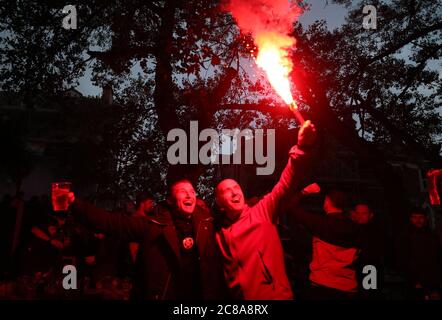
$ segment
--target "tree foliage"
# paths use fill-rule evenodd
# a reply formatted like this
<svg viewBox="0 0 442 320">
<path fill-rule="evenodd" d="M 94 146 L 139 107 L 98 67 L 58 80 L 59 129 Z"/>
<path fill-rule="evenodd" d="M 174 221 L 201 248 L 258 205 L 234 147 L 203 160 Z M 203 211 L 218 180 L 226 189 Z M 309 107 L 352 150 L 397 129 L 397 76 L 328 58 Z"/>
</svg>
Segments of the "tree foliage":
<svg viewBox="0 0 442 320">
<path fill-rule="evenodd" d="M 225 12 L 218 0 L 98 1 L 75 1 L 78 15 L 78 30 L 65 30 L 60 26 L 63 15 L 58 1 L 3 1 L 0 5 L 0 83 L 2 90 L 22 93 L 31 108 L 37 92 L 54 93 L 75 85 L 86 70 L 90 68 L 95 85 L 113 85 L 117 102 L 123 110 L 120 120 L 113 130 L 113 138 L 108 157 L 115 165 L 107 178 L 106 189 L 118 193 L 130 194 L 147 186 L 154 191 L 163 190 L 168 169 L 165 154 L 167 147 L 165 136 L 171 128 L 187 128 L 190 120 L 198 120 L 201 127 L 268 127 L 287 126 L 286 112 L 279 108 L 271 89 L 249 57 L 254 43 L 249 36 L 240 33 L 231 16 Z M 434 65 L 441 55 L 441 5 L 435 0 L 358 1 L 336 0 L 332 2 L 347 6 L 349 12 L 346 23 L 336 30 L 329 30 L 321 20 L 308 27 L 295 24 L 293 32 L 298 41 L 292 56 L 296 66 L 292 79 L 297 85 L 299 99 L 312 118 L 323 116 L 322 124 L 333 132 L 344 126 L 355 135 L 354 144 L 366 142 L 383 150 L 414 149 L 437 161 L 442 121 L 439 111 L 441 100 L 441 81 Z M 366 3 L 377 7 L 378 30 L 365 30 L 362 25 L 362 6 Z M 192 170 L 198 178 L 208 168 L 200 167 Z M 352 124 L 352 119 L 356 119 L 356 128 Z"/>
</svg>

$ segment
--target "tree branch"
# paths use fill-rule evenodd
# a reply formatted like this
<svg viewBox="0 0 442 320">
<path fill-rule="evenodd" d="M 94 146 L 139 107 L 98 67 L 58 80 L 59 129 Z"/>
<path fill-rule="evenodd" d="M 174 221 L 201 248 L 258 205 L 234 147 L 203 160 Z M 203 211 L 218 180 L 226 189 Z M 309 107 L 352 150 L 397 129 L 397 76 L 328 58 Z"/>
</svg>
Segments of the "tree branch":
<svg viewBox="0 0 442 320">
<path fill-rule="evenodd" d="M 427 64 L 427 61 L 431 59 L 442 47 L 442 45 L 438 45 L 425 54 L 425 56 L 423 57 L 414 71 L 412 75 L 411 74 L 408 80 L 409 80 L 406 87 L 403 90 L 398 96 L 396 100 L 396 101 L 402 98 L 405 93 L 419 74 L 424 70 Z"/>
<path fill-rule="evenodd" d="M 390 46 L 390 47 L 377 55 L 369 59 L 367 63 L 366 63 L 364 67 L 365 67 L 377 61 L 382 59 L 387 56 L 394 53 L 401 48 L 415 40 L 424 36 L 434 31 L 438 30 L 442 30 L 442 21 L 431 26 L 429 26 L 406 37 L 402 40 L 395 44 Z"/>
<path fill-rule="evenodd" d="M 230 104 L 223 104 L 218 107 L 211 109 L 215 112 L 221 110 L 227 110 L 250 111 L 257 111 L 265 113 L 269 113 L 273 115 L 287 117 L 293 117 L 293 113 L 289 109 L 288 107 L 284 105 L 274 106 L 274 107 L 264 104 L 241 104 L 234 103 Z"/>
</svg>

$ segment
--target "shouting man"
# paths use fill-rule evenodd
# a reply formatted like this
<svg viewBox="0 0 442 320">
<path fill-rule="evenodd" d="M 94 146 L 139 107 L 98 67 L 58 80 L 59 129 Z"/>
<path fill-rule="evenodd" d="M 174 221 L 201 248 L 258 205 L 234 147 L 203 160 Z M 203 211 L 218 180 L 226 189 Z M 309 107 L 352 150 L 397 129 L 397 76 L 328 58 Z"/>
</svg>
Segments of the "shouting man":
<svg viewBox="0 0 442 320">
<path fill-rule="evenodd" d="M 289 160 L 278 182 L 270 193 L 266 195 L 254 206 L 250 207 L 245 204 L 243 191 L 235 180 L 227 179 L 220 182 L 216 189 L 216 204 L 218 209 L 223 215 L 222 227 L 216 232 L 216 240 L 221 250 L 224 262 L 224 273 L 232 298 L 251 300 L 269 300 L 273 299 L 286 300 L 294 298 L 285 270 L 283 250 L 275 223 L 280 202 L 289 190 L 294 188 L 296 184 L 300 179 L 300 173 L 305 172 L 308 153 L 315 140 L 316 134 L 314 126 L 307 120 L 298 132 L 298 144 L 289 151 Z"/>
<path fill-rule="evenodd" d="M 180 180 L 170 185 L 170 193 L 168 201 L 157 206 L 150 215 L 144 218 L 130 217 L 123 214 L 108 214 L 105 210 L 97 208 L 76 198 L 73 193 L 69 193 L 69 201 L 72 205 L 73 213 L 88 225 L 101 232 L 129 242 L 136 242 L 140 243 L 137 263 L 142 264 L 135 269 L 140 271 L 134 284 L 134 292 L 133 297 L 151 300 L 161 300 L 178 299 L 185 300 L 216 299 L 222 298 L 223 279 L 214 236 L 213 219 L 208 209 L 202 202 L 197 200 L 196 193 L 191 182 L 187 180 Z"/>
</svg>

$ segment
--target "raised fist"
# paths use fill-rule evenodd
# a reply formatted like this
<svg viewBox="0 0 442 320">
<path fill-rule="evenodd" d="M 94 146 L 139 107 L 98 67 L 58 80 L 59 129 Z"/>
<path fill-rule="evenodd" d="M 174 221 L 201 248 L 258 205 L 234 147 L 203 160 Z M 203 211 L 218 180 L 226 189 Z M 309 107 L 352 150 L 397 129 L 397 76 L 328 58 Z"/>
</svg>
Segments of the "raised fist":
<svg viewBox="0 0 442 320">
<path fill-rule="evenodd" d="M 306 120 L 300 129 L 298 133 L 298 146 L 302 148 L 303 147 L 307 147 L 313 145 L 316 139 L 316 130 L 314 124 L 312 124 L 310 120 Z"/>
</svg>

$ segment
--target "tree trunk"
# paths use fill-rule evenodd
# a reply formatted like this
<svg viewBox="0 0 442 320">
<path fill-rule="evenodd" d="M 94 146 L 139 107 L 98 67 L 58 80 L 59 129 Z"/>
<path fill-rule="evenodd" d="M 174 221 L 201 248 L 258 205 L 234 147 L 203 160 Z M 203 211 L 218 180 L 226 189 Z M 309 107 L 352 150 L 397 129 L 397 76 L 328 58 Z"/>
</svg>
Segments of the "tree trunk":
<svg viewBox="0 0 442 320">
<path fill-rule="evenodd" d="M 176 113 L 176 102 L 174 96 L 174 85 L 172 75 L 172 60 L 173 36 L 173 32 L 176 21 L 175 16 L 177 5 L 176 0 L 167 0 L 163 9 L 161 17 L 161 24 L 159 30 L 159 36 L 156 42 L 155 58 L 156 58 L 155 80 L 154 101 L 159 121 L 159 126 L 165 135 L 170 129 L 179 127 L 179 122 Z"/>
</svg>

